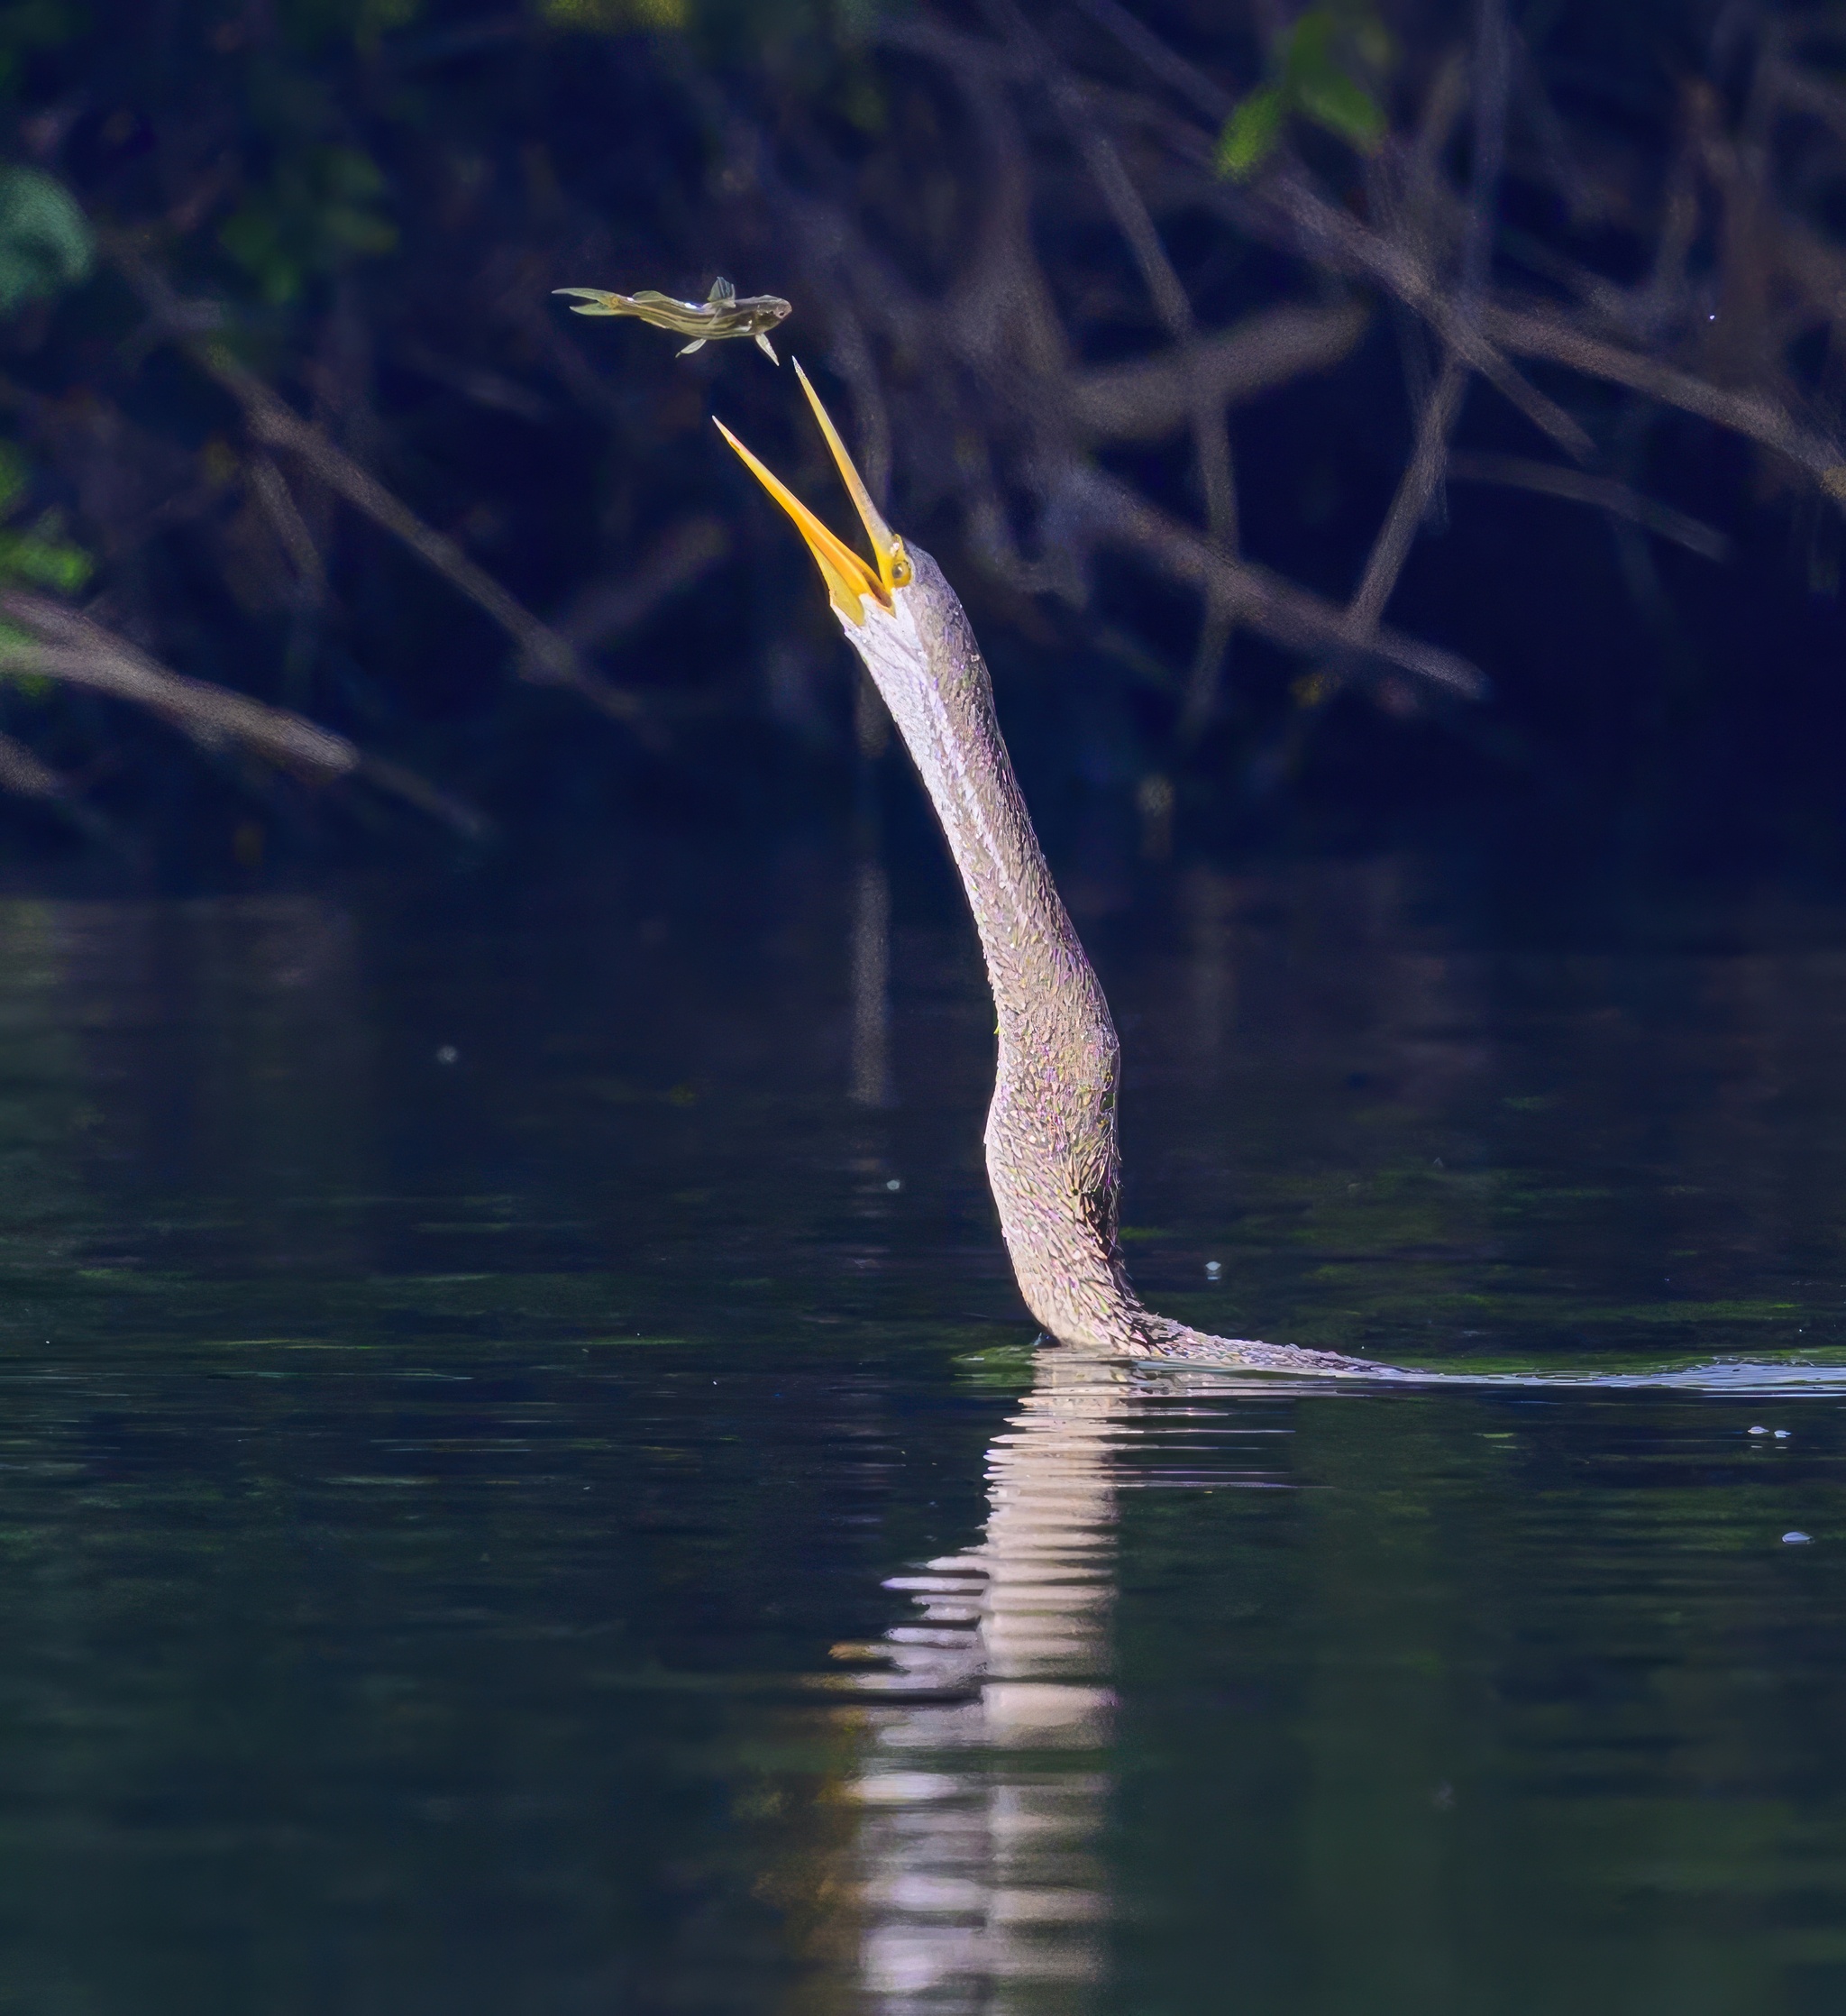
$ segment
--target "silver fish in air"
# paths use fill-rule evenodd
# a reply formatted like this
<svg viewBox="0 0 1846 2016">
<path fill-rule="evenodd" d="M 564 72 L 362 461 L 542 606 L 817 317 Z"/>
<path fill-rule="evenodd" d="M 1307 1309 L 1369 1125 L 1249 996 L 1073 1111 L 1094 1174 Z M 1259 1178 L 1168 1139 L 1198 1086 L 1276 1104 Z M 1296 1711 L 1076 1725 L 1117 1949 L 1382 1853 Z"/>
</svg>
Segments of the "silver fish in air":
<svg viewBox="0 0 1846 2016">
<path fill-rule="evenodd" d="M 590 316 L 633 316 L 690 339 L 677 354 L 691 354 L 709 341 L 751 336 L 773 362 L 780 362 L 766 334 L 792 312 L 790 301 L 769 295 L 738 298 L 732 282 L 721 277 L 716 279 L 704 303 L 685 302 L 654 290 L 643 290 L 632 296 L 586 288 L 563 288 L 553 290 L 557 295 L 581 297 L 581 303 L 572 302 L 572 312 Z"/>
</svg>

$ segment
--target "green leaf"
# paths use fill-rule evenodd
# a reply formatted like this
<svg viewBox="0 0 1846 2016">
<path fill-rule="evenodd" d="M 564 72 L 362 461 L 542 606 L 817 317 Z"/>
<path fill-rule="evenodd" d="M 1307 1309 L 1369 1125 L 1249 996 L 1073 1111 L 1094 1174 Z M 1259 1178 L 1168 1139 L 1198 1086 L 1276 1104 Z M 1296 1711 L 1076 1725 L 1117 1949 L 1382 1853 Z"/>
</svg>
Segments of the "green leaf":
<svg viewBox="0 0 1846 2016">
<path fill-rule="evenodd" d="M 47 513 L 28 533 L 0 532 L 0 580 L 21 581 L 70 595 L 85 585 L 93 572 L 94 561 L 83 549 L 57 536 L 59 529 L 56 517 Z"/>
<path fill-rule="evenodd" d="M 0 440 L 0 518 L 9 514 L 23 496 L 31 478 L 30 467 L 21 451 L 11 442 Z"/>
<path fill-rule="evenodd" d="M 265 301 L 279 307 L 297 299 L 312 279 L 335 270 L 353 258 L 376 256 L 391 251 L 398 243 L 398 229 L 381 207 L 388 191 L 385 176 L 367 155 L 352 148 L 324 146 L 306 151 L 285 160 L 270 181 L 248 190 L 240 206 L 219 230 L 220 247 L 251 274 Z"/>
<path fill-rule="evenodd" d="M 1285 95 L 1293 96 L 1303 75 L 1325 72 L 1330 66 L 1330 44 L 1338 24 L 1331 9 L 1325 7 L 1310 9 L 1299 18 L 1290 36 L 1284 59 L 1282 81 Z"/>
<path fill-rule="evenodd" d="M 0 683 L 33 701 L 42 701 L 53 692 L 53 683 L 44 675 L 26 669 L 38 658 L 42 647 L 37 639 L 14 623 L 0 619 Z"/>
<path fill-rule="evenodd" d="M 0 316 L 13 315 L 32 299 L 48 297 L 86 277 L 95 257 L 91 234 L 84 211 L 59 181 L 38 169 L 14 165 L 0 170 Z"/>
<path fill-rule="evenodd" d="M 1219 174 L 1238 179 L 1247 179 L 1272 152 L 1279 137 L 1285 105 L 1284 94 L 1278 86 L 1266 86 L 1251 94 L 1232 112 L 1220 137 L 1214 156 Z"/>
<path fill-rule="evenodd" d="M 1298 78 L 1295 96 L 1303 114 L 1359 149 L 1367 152 L 1377 145 L 1386 126 L 1384 112 L 1377 103 L 1350 78 L 1329 65 Z"/>
</svg>

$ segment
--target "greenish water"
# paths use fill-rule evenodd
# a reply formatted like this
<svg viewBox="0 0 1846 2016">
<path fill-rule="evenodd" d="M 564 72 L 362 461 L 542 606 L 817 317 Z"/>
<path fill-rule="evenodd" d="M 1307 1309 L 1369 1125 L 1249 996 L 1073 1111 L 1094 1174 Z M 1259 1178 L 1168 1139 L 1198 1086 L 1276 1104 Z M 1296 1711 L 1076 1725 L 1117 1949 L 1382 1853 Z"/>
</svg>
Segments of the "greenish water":
<svg viewBox="0 0 1846 2016">
<path fill-rule="evenodd" d="M 1787 1389 L 1517 1385 L 1314 1393 L 1110 1372 L 1035 1349 L 996 1243 L 977 1154 L 992 1023 L 965 932 L 905 891 L 882 988 L 876 886 L 823 855 L 626 866 L 517 906 L 471 893 L 0 905 L 0 2011 L 1087 2011 L 1723 2015 L 1836 2010 L 1846 1989 L 1846 915 L 1761 905 L 1569 930 L 1499 917 L 1406 861 L 1231 877 L 1182 871 L 1128 913 L 1083 918 L 1124 1030 L 1130 1256 L 1150 1301 L 1200 1324 L 1427 1364 L 1588 1374 L 1732 1359 L 1822 1368 Z"/>
</svg>

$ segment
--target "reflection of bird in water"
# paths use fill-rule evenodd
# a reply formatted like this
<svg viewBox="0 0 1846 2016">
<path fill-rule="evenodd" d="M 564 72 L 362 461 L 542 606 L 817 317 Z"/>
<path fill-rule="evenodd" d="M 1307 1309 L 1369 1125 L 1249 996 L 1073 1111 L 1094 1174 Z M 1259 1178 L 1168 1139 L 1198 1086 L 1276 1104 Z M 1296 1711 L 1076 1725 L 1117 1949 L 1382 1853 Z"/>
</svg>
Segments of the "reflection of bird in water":
<svg viewBox="0 0 1846 2016">
<path fill-rule="evenodd" d="M 1029 1310 L 1057 1341 L 1119 1355 L 1308 1373 L 1384 1375 L 1389 1369 L 1336 1354 L 1206 1335 L 1146 1310 L 1129 1284 L 1117 1240 L 1119 1168 L 1115 1118 L 1119 1047 L 1105 999 L 1049 875 L 997 724 L 988 672 L 960 602 L 931 557 L 907 545 L 888 528 L 804 373 L 800 380 L 872 541 L 876 565 L 868 567 L 725 428 L 725 436 L 795 521 L 825 579 L 834 608 L 900 729 L 937 812 L 973 912 L 997 1010 L 999 1065 L 985 1137 L 987 1169 L 1019 1284 Z"/>
<path fill-rule="evenodd" d="M 836 1654 L 889 1669 L 827 1676 L 829 1691 L 855 1698 L 870 1743 L 847 1793 L 862 1810 L 849 1883 L 860 1910 L 859 1972 L 872 2008 L 896 2016 L 1042 2008 L 1046 1992 L 1071 2013 L 1092 2006 L 1086 1989 L 1106 1974 L 1103 1929 L 1110 1911 L 1098 1846 L 1111 1783 L 1101 1768 L 1110 1737 L 1114 1697 L 1108 1684 L 1117 1491 L 1112 1451 L 1132 1427 L 1133 1375 L 1119 1361 L 1059 1349 L 1040 1350 L 1034 1385 L 987 1452 L 989 1518 L 976 1544 L 885 1585 L 912 1596 L 917 1609 L 874 1645 L 836 1646 Z"/>
</svg>

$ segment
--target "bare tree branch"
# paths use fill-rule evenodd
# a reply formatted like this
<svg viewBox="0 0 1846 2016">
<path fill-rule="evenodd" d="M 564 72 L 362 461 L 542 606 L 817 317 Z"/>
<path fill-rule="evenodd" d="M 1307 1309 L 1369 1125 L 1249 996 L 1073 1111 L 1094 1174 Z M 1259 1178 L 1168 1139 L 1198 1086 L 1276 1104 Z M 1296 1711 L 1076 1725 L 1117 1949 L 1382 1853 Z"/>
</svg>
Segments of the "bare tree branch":
<svg viewBox="0 0 1846 2016">
<path fill-rule="evenodd" d="M 1449 435 L 1458 415 L 1469 373 L 1452 349 L 1447 356 L 1420 417 L 1415 448 L 1372 548 L 1360 583 L 1347 609 L 1348 621 L 1355 637 L 1363 637 L 1375 628 L 1393 591 L 1426 511 L 1443 477 Z"/>
<path fill-rule="evenodd" d="M 1594 442 L 1564 409 L 1532 388 L 1482 335 L 1464 326 L 1454 304 L 1414 255 L 1318 196 L 1300 171 L 1283 163 L 1271 171 L 1252 192 L 1231 188 L 1216 174 L 1212 160 L 1213 136 L 1181 120 L 1155 121 L 1165 142 L 1203 177 L 1199 195 L 1245 229 L 1300 251 L 1304 244 L 1333 269 L 1380 284 L 1430 323 L 1446 343 L 1539 427 L 1579 461 L 1594 454 Z M 1217 86 L 1168 48 L 1112 0 L 1077 0 L 1084 11 L 1216 121 L 1227 116 L 1233 102 Z"/>
<path fill-rule="evenodd" d="M 1363 650 L 1464 698 L 1484 699 L 1488 683 L 1479 670 L 1459 656 L 1381 627 L 1361 640 L 1351 637 L 1344 610 L 1247 559 L 1229 559 L 1193 531 L 1158 510 L 1118 480 L 1093 467 L 1075 465 L 1066 472 L 1055 500 L 1062 520 L 1093 539 L 1136 552 L 1170 579 L 1200 589 L 1215 580 L 1220 593 L 1234 607 L 1239 622 L 1289 649 L 1318 652 Z"/>
<path fill-rule="evenodd" d="M 68 779 L 44 763 L 32 750 L 11 736 L 0 732 L 0 790 L 38 803 L 91 840 L 120 848 L 122 839 L 105 819 L 80 798 Z"/>
<path fill-rule="evenodd" d="M 560 633 L 582 648 L 595 648 L 644 622 L 661 604 L 700 579 L 729 553 L 732 542 L 727 527 L 715 518 L 700 514 L 682 520 L 665 530 L 641 559 L 623 573 L 593 581 L 576 591 L 555 620 Z"/>
<path fill-rule="evenodd" d="M 17 587 L 0 586 L 0 617 L 16 628 L 12 635 L 0 634 L 0 666 L 82 685 L 142 707 L 207 742 L 235 742 L 307 778 L 324 782 L 348 776 L 359 766 L 360 752 L 347 738 L 295 714 L 217 685 L 169 671 L 106 628 L 51 598 Z"/>
<path fill-rule="evenodd" d="M 20 797 L 49 802 L 62 802 L 70 793 L 67 780 L 40 759 L 28 747 L 8 735 L 0 732 L 0 788 Z"/>
<path fill-rule="evenodd" d="M 1363 637 L 1376 625 L 1402 573 L 1416 533 L 1439 490 L 1448 460 L 1449 438 L 1460 411 L 1468 375 L 1458 347 L 1450 344 L 1435 383 L 1419 416 L 1415 447 L 1370 554 L 1359 584 L 1347 610 L 1353 635 Z M 1503 158 L 1510 69 L 1506 27 L 1501 0 L 1478 0 L 1476 48 L 1474 65 L 1475 155 L 1462 246 L 1462 271 L 1458 307 L 1470 328 L 1476 327 L 1490 267 L 1494 206 Z"/>
<path fill-rule="evenodd" d="M 1597 339 L 1548 314 L 1489 306 L 1483 309 L 1483 322 L 1491 338 L 1513 353 L 1558 363 L 1587 375 L 1622 384 L 1663 403 L 1690 412 L 1775 449 L 1809 472 L 1829 497 L 1846 504 L 1846 457 L 1835 444 L 1799 425 L 1777 403 L 1759 394 L 1732 392 L 1659 361 Z"/>
<path fill-rule="evenodd" d="M 1451 450 L 1447 472 L 1450 481 L 1513 487 L 1557 498 L 1620 517 L 1716 563 L 1733 557 L 1732 541 L 1717 528 L 1644 495 L 1620 481 L 1568 467 L 1511 456 Z"/>
<path fill-rule="evenodd" d="M 149 711 L 209 748 L 233 743 L 313 783 L 328 783 L 364 774 L 471 838 L 480 838 L 486 826 L 476 812 L 397 766 L 369 758 L 350 740 L 295 713 L 205 681 L 173 673 L 91 619 L 46 596 L 14 586 L 0 586 L 0 670 L 41 676 L 103 693 Z"/>
<path fill-rule="evenodd" d="M 251 489 L 295 570 L 301 596 L 305 601 L 318 602 L 324 595 L 326 585 L 324 564 L 311 531 L 272 456 L 260 449 L 248 457 L 247 468 Z"/>
<path fill-rule="evenodd" d="M 1425 319 L 1448 345 L 1525 416 L 1575 458 L 1586 461 L 1595 453 L 1595 443 L 1579 423 L 1522 377 L 1412 255 L 1318 196 L 1300 175 L 1284 170 L 1266 179 L 1260 193 L 1265 206 L 1338 269 L 1367 277 L 1386 287 Z"/>
<path fill-rule="evenodd" d="M 294 454 L 329 488 L 390 533 L 497 622 L 519 646 L 521 678 L 571 688 L 611 717 L 633 724 L 645 713 L 641 698 L 588 670 L 572 645 L 530 611 L 446 536 L 437 532 L 315 427 L 303 419 L 230 352 L 222 340 L 196 334 L 207 309 L 180 300 L 137 248 L 119 237 L 105 236 L 105 246 L 174 342 L 238 402 L 254 440 Z"/>
<path fill-rule="evenodd" d="M 1116 0 L 1074 0 L 1080 11 L 1107 31 L 1155 76 L 1190 101 L 1207 119 L 1221 123 L 1235 107 L 1233 96 L 1172 49 Z"/>
<path fill-rule="evenodd" d="M 1197 331 L 1192 306 L 1144 201 L 1112 142 L 1095 116 L 1083 91 L 1013 0 L 988 0 L 988 16 L 1036 61 L 1042 83 L 1130 251 L 1164 326 L 1179 347 L 1179 364 L 1194 373 L 1188 388 L 1195 455 L 1211 540 L 1233 557 L 1239 543 L 1238 500 L 1224 404 L 1197 370 Z M 1213 710 L 1225 651 L 1235 624 L 1229 609 L 1210 590 L 1179 725 L 1183 743 L 1194 740 Z"/>
<path fill-rule="evenodd" d="M 412 340 L 398 345 L 397 355 L 412 370 L 450 388 L 471 402 L 489 409 L 507 412 L 539 426 L 552 418 L 553 408 L 536 393 L 503 374 L 443 356 L 427 345 Z"/>
</svg>

